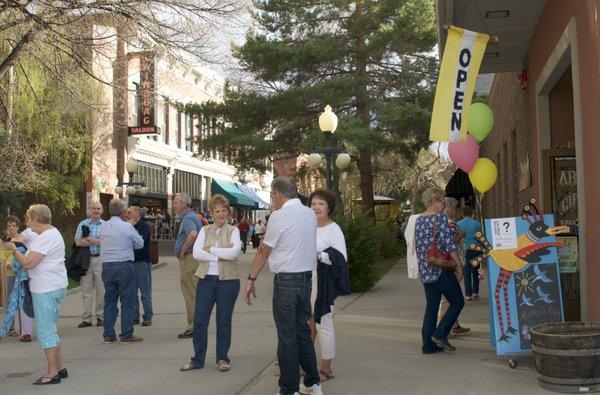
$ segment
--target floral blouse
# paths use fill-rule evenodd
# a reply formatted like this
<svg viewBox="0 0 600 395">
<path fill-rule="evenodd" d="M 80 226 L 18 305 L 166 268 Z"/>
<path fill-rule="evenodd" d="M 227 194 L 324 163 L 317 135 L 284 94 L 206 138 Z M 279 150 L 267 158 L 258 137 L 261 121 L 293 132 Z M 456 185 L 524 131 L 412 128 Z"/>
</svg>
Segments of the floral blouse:
<svg viewBox="0 0 600 395">
<path fill-rule="evenodd" d="M 415 226 L 415 245 L 419 268 L 419 275 L 422 283 L 432 283 L 437 281 L 441 274 L 441 269 L 436 268 L 429 265 L 426 258 L 428 250 L 433 240 L 433 221 L 435 218 L 436 224 L 436 235 L 438 248 L 442 251 L 449 252 L 457 251 L 457 247 L 454 242 L 455 236 L 449 225 L 449 218 L 445 215 L 440 213 L 435 215 L 423 216 L 417 218 Z"/>
</svg>

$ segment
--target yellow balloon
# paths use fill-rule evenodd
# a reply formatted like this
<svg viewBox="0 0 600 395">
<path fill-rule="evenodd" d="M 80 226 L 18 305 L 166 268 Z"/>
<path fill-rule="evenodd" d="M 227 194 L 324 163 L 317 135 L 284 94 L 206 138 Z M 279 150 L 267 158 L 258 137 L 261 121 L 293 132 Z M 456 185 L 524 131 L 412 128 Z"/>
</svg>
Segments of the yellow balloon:
<svg viewBox="0 0 600 395">
<path fill-rule="evenodd" d="M 496 182 L 498 173 L 496 165 L 489 159 L 485 158 L 479 158 L 476 162 L 473 168 L 469 173 L 469 178 L 474 188 L 482 194 L 486 192 L 493 187 Z"/>
</svg>

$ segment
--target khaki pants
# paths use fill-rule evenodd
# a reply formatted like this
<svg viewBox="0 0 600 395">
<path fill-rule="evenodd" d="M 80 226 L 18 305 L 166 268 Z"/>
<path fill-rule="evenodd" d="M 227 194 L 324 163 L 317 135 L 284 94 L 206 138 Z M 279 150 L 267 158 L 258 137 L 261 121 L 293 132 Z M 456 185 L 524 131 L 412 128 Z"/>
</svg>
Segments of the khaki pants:
<svg viewBox="0 0 600 395">
<path fill-rule="evenodd" d="M 90 265 L 85 276 L 81 277 L 83 308 L 83 321 L 92 323 L 92 315 L 94 311 L 97 318 L 103 319 L 104 313 L 104 292 L 105 294 L 104 284 L 102 278 L 102 263 L 99 257 L 90 257 Z M 94 301 L 94 293 L 95 295 L 95 304 Z"/>
<path fill-rule="evenodd" d="M 198 278 L 194 275 L 198 267 L 199 263 L 198 261 L 194 260 L 191 254 L 187 254 L 179 259 L 180 273 L 180 280 L 181 288 L 186 307 L 187 319 L 187 325 L 185 331 L 192 331 L 194 322 L 195 300 L 196 286 Z"/>
</svg>

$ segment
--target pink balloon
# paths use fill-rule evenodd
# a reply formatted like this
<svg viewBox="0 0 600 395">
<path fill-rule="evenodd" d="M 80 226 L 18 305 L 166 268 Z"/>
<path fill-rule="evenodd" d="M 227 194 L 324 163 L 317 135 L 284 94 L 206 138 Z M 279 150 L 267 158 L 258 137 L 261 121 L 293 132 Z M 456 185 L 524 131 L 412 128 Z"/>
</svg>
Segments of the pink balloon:
<svg viewBox="0 0 600 395">
<path fill-rule="evenodd" d="M 476 139 L 471 135 L 467 133 L 467 138 L 463 141 L 449 143 L 448 150 L 450 158 L 459 168 L 468 173 L 472 170 L 479 156 L 479 147 Z"/>
</svg>

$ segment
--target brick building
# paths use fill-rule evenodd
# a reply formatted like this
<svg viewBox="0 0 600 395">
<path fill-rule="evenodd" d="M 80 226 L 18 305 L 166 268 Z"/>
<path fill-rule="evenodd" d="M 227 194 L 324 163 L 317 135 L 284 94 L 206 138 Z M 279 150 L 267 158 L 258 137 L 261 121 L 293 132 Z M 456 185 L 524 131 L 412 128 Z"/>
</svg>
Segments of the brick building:
<svg viewBox="0 0 600 395">
<path fill-rule="evenodd" d="M 600 261 L 600 208 L 596 203 L 600 192 L 600 185 L 594 181 L 600 171 L 600 157 L 597 153 L 600 137 L 597 128 L 600 123 L 600 23 L 596 17 L 600 8 L 600 0 L 563 1 L 559 0 L 532 0 L 527 2 L 508 0 L 437 0 L 437 9 L 441 49 L 445 43 L 446 33 L 443 26 L 450 24 L 499 37 L 499 42 L 488 45 L 480 73 L 495 73 L 488 101 L 495 114 L 494 130 L 481 146 L 481 155 L 495 161 L 499 174 L 497 184 L 487 193 L 483 204 L 484 216 L 488 218 L 518 215 L 523 204 L 532 197 L 537 198 L 545 213 L 553 213 L 558 224 L 578 224 L 578 269 L 576 273 L 560 273 L 567 319 L 600 321 Z"/>
</svg>

